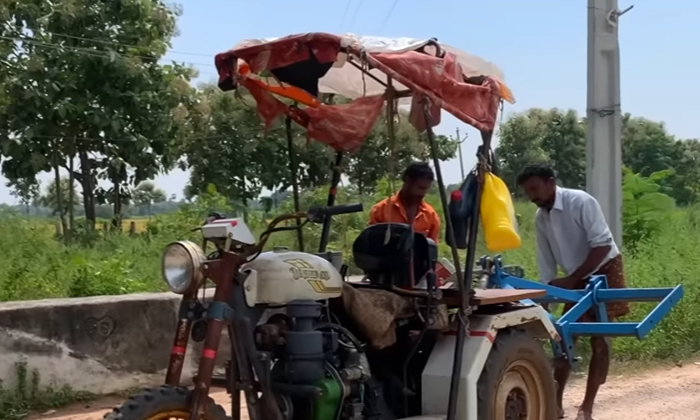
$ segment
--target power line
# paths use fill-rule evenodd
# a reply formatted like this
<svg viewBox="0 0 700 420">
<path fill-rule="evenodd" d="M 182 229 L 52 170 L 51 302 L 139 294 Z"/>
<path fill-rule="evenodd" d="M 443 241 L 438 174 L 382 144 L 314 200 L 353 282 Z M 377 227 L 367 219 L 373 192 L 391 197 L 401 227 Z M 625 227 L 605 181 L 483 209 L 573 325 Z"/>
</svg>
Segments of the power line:
<svg viewBox="0 0 700 420">
<path fill-rule="evenodd" d="M 16 42 L 19 41 L 28 43 L 40 47 L 49 48 L 59 50 L 65 50 L 74 53 L 101 58 L 113 58 L 115 55 L 123 58 L 137 58 L 146 61 L 158 61 L 158 58 L 146 56 L 112 51 L 96 50 L 88 48 L 52 43 L 26 37 L 14 37 L 0 36 L 0 39 Z M 180 63 L 195 66 L 201 66 L 216 67 L 212 64 L 201 63 L 193 62 L 183 62 Z M 200 74 L 208 74 L 217 76 L 219 74 L 203 72 L 200 71 Z"/>
<path fill-rule="evenodd" d="M 343 25 L 345 22 L 346 17 L 352 3 L 352 0 L 347 0 L 346 6 L 344 11 L 342 15 L 342 17 L 339 28 L 342 30 Z"/>
<path fill-rule="evenodd" d="M 31 138 L 41 139 L 49 141 L 58 140 L 74 140 L 84 142 L 136 142 L 141 140 L 145 140 L 150 142 L 155 141 L 164 141 L 173 140 L 173 137 L 161 138 L 149 138 L 145 137 L 142 139 L 123 137 L 125 138 L 97 137 L 83 137 L 61 136 L 33 135 Z M 182 137 L 183 140 L 224 140 L 230 137 L 229 135 L 219 134 L 221 135 L 191 136 Z M 10 141 L 14 141 L 16 139 L 10 139 Z"/>
<path fill-rule="evenodd" d="M 108 45 L 120 46 L 130 48 L 143 48 L 143 45 L 119 43 L 114 41 L 101 39 L 84 37 L 66 34 L 50 31 L 45 31 L 44 34 L 47 34 L 60 37 L 85 41 Z M 207 54 L 183 51 L 179 51 L 171 49 L 167 49 L 166 53 L 194 56 L 212 58 L 217 54 Z M 23 28 L 10 25 L 6 25 L 6 27 L 12 27 L 21 30 L 25 28 Z"/>
<path fill-rule="evenodd" d="M 381 33 L 390 19 L 398 3 L 398 0 L 394 0 L 391 7 L 384 20 L 379 30 L 379 33 Z"/>
<path fill-rule="evenodd" d="M 64 34 L 53 32 L 46 32 L 54 36 L 62 37 L 66 38 L 98 43 L 102 44 L 120 46 L 130 48 L 141 48 L 144 46 L 120 43 L 112 41 L 109 41 L 92 38 L 88 38 Z M 180 51 L 169 49 L 165 52 L 168 53 L 202 57 L 213 58 L 214 54 L 207 54 L 190 52 Z"/>
<path fill-rule="evenodd" d="M 362 6 L 364 0 L 360 0 L 357 7 L 356 8 L 351 19 L 349 27 L 349 31 L 350 29 L 351 31 L 353 26 L 358 13 Z"/>
</svg>

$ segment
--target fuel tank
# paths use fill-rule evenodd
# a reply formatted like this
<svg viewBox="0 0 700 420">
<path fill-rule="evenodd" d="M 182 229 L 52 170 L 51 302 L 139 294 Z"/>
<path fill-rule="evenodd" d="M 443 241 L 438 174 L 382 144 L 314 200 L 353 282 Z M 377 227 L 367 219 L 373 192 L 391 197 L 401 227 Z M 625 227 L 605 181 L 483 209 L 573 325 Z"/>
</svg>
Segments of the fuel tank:
<svg viewBox="0 0 700 420">
<path fill-rule="evenodd" d="M 323 300 L 341 297 L 344 280 L 332 263 L 321 257 L 311 254 L 295 251 L 277 250 L 262 253 L 253 261 L 242 266 L 242 270 L 248 274 L 245 284 L 246 303 L 251 307 L 259 304 L 274 305 L 284 305 L 296 300 Z"/>
</svg>

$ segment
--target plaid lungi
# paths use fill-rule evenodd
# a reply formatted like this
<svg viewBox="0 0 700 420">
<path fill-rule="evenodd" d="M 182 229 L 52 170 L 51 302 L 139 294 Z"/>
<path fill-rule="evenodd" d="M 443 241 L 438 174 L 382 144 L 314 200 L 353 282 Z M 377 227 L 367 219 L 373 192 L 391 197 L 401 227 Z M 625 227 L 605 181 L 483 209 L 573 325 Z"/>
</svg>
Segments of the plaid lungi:
<svg viewBox="0 0 700 420">
<path fill-rule="evenodd" d="M 609 288 L 625 288 L 626 286 L 623 267 L 622 256 L 618 255 L 602 266 L 594 275 L 606 275 Z M 608 302 L 606 305 L 608 320 L 610 321 L 628 314 L 630 311 L 629 302 Z M 593 310 L 590 310 L 577 321 L 582 322 L 595 322 L 595 314 Z M 564 314 L 576 304 L 574 303 L 567 303 L 564 307 Z M 587 278 L 584 283 L 577 288 L 583 289 L 589 280 Z"/>
</svg>

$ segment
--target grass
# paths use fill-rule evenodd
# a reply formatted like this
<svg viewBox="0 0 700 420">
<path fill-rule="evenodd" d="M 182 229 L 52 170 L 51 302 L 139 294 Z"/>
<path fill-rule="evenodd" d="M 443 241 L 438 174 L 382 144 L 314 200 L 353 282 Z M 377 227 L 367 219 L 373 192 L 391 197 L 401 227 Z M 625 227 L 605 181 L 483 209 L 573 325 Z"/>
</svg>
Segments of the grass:
<svg viewBox="0 0 700 420">
<path fill-rule="evenodd" d="M 40 373 L 36 370 L 30 370 L 25 361 L 18 361 L 15 365 L 15 385 L 11 388 L 5 388 L 0 380 L 0 420 L 16 420 L 24 418 L 30 412 L 62 407 L 72 403 L 94 400 L 94 396 L 88 393 L 74 391 L 68 386 L 52 387 L 40 386 Z"/>
<path fill-rule="evenodd" d="M 46 229 L 46 220 L 26 220 L 19 216 L 0 215 L 0 250 L 4 260 L 0 267 L 0 301 L 133 293 L 164 290 L 159 268 L 161 251 L 169 242 L 185 237 L 188 230 L 202 222 L 202 214 L 184 211 L 155 218 L 137 235 L 104 234 L 86 244 L 65 245 L 54 239 L 52 229 Z M 614 357 L 621 362 L 648 362 L 662 360 L 681 360 L 697 356 L 700 345 L 700 313 L 696 309 L 700 303 L 700 228 L 700 209 L 677 209 L 668 219 L 661 230 L 648 242 L 640 244 L 635 253 L 623 253 L 628 287 L 663 287 L 683 284 L 686 290 L 683 300 L 645 340 L 619 339 L 614 340 Z M 520 233 L 524 244 L 519 250 L 504 253 L 505 263 L 522 265 L 528 277 L 537 278 L 534 230 L 534 209 L 532 205 L 519 203 L 516 207 L 521 217 Z M 350 252 L 354 238 L 366 223 L 366 213 L 339 217 L 335 223 L 330 247 L 345 252 L 348 262 L 352 264 Z M 318 242 L 320 229 L 315 225 L 305 231 L 307 249 L 313 249 Z M 634 304 L 629 320 L 641 320 L 653 304 Z M 274 236 L 268 245 L 295 245 L 294 236 L 286 233 Z M 262 214 L 250 214 L 249 225 L 259 233 L 262 229 Z M 449 249 L 441 243 L 440 250 L 442 256 L 449 257 Z M 481 243 L 479 254 L 487 254 Z M 198 238 L 196 233 L 188 236 L 192 239 Z"/>
</svg>

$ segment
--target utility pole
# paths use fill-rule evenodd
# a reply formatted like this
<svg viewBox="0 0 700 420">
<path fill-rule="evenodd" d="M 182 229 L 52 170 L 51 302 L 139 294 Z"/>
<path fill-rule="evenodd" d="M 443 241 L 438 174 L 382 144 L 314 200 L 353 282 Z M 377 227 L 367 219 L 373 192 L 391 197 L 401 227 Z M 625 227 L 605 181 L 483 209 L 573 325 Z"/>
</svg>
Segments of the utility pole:
<svg viewBox="0 0 700 420">
<path fill-rule="evenodd" d="M 619 12 L 617 0 L 588 0 L 587 118 L 586 187 L 588 192 L 596 198 L 601 207 L 618 246 L 622 246 L 622 217 L 621 213 L 622 199 L 622 166 L 621 137 L 622 125 L 620 95 L 620 59 L 618 35 L 618 18 L 632 8 Z"/>
<path fill-rule="evenodd" d="M 464 139 L 461 139 L 459 131 L 459 129 L 457 126 L 456 131 L 456 138 L 458 142 L 458 154 L 460 163 L 461 177 L 462 182 L 465 178 L 464 166 L 463 159 L 462 148 L 462 144 L 466 139 L 469 135 L 465 135 Z"/>
</svg>

